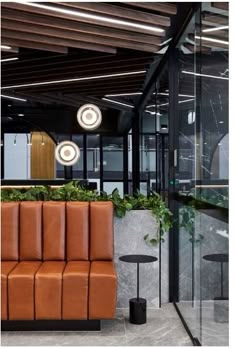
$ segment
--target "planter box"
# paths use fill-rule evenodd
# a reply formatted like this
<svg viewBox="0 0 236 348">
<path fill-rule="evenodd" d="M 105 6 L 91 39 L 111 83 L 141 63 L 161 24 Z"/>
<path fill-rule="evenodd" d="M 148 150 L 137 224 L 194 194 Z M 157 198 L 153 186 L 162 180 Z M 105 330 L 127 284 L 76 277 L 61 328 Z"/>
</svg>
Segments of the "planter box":
<svg viewBox="0 0 236 348">
<path fill-rule="evenodd" d="M 157 262 L 145 264 L 140 264 L 140 297 L 147 298 L 147 306 L 150 308 L 159 308 L 159 246 L 155 247 L 149 247 L 142 238 L 147 234 L 154 236 L 157 229 L 157 224 L 150 210 L 133 210 L 128 212 L 124 218 L 115 218 L 114 230 L 115 242 L 115 260 L 118 277 L 118 295 L 117 308 L 129 308 L 129 298 L 136 297 L 137 271 L 137 265 L 132 263 L 126 263 L 118 260 L 120 256 L 128 254 L 144 254 L 156 256 L 158 260 Z M 168 302 L 168 278 L 169 274 L 168 265 L 168 234 L 165 237 L 165 242 L 161 244 L 161 293 L 161 302 L 164 303 Z"/>
</svg>

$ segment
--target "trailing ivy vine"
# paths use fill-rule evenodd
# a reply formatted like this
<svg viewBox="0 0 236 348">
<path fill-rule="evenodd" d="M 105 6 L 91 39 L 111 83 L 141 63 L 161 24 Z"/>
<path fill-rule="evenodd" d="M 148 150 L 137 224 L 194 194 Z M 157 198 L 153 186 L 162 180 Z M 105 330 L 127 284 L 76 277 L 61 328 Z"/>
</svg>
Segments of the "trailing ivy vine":
<svg viewBox="0 0 236 348">
<path fill-rule="evenodd" d="M 122 198 L 119 193 L 118 189 L 116 189 L 110 194 L 85 189 L 80 186 L 78 181 L 74 181 L 57 188 L 52 188 L 49 186 L 35 186 L 28 188 L 17 189 L 11 188 L 5 189 L 1 189 L 1 201 L 7 202 L 12 201 L 89 201 L 112 201 L 114 206 L 115 215 L 120 218 L 124 217 L 127 211 L 139 209 L 143 209 L 150 210 L 155 218 L 158 228 L 154 237 L 150 237 L 148 234 L 144 236 L 144 239 L 147 244 L 153 246 L 157 245 L 160 241 L 164 241 L 164 235 L 168 232 L 172 225 L 172 214 L 158 193 L 152 193 L 148 198 L 139 192 L 133 195 L 126 195 Z"/>
</svg>

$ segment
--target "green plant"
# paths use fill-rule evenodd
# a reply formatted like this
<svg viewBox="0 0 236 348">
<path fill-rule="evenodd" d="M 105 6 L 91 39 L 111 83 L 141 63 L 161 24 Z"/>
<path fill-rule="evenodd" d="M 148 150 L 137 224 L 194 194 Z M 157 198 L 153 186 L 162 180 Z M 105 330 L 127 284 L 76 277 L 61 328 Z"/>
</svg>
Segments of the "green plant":
<svg viewBox="0 0 236 348">
<path fill-rule="evenodd" d="M 184 229 L 189 235 L 190 236 L 189 241 L 194 244 L 196 245 L 201 243 L 204 238 L 204 236 L 203 235 L 199 233 L 198 236 L 198 238 L 195 237 L 195 228 L 194 224 L 196 220 L 196 216 L 198 213 L 196 209 L 193 208 L 195 207 L 190 206 L 186 206 L 180 209 L 180 227 L 184 228 Z"/>
<path fill-rule="evenodd" d="M 48 186 L 35 186 L 28 189 L 1 189 L 1 201 L 40 201 L 38 200 L 46 201 L 50 200 L 57 201 L 112 201 L 114 207 L 115 215 L 120 218 L 124 217 L 127 211 L 138 209 L 147 209 L 151 211 L 155 218 L 158 226 L 156 234 L 154 237 L 150 237 L 148 234 L 144 236 L 144 239 L 147 244 L 153 246 L 157 245 L 160 241 L 164 241 L 164 236 L 169 230 L 172 225 L 172 214 L 166 206 L 165 202 L 161 199 L 160 195 L 156 193 L 152 193 L 148 198 L 139 192 L 133 195 L 124 195 L 124 199 L 120 195 L 118 189 L 115 189 L 110 195 L 105 192 L 100 192 L 100 194 L 95 191 L 85 189 L 81 187 L 77 181 L 74 181 L 57 188 L 52 188 Z"/>
</svg>

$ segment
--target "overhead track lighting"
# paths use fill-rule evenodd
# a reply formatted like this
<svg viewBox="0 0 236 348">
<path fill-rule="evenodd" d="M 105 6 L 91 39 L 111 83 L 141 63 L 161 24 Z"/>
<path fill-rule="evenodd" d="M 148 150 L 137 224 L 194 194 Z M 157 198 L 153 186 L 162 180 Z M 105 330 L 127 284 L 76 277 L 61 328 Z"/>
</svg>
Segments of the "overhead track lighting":
<svg viewBox="0 0 236 348">
<path fill-rule="evenodd" d="M 201 36 L 195 36 L 195 39 L 207 41 L 214 43 L 218 43 L 226 45 L 229 45 L 229 42 L 224 40 L 221 40 L 209 37 Z"/>
<path fill-rule="evenodd" d="M 27 144 L 28 146 L 32 146 L 32 137 L 30 133 L 30 140 L 28 135 L 26 132 Z"/>
<path fill-rule="evenodd" d="M 181 73 L 186 74 L 188 74 L 198 76 L 210 78 L 219 79 L 225 80 L 229 80 L 229 78 L 228 77 L 224 77 L 213 75 L 204 74 L 192 72 L 190 71 L 181 71 Z"/>
<path fill-rule="evenodd" d="M 17 133 L 16 133 L 14 138 L 13 145 L 16 146 L 16 141 Z"/>
<path fill-rule="evenodd" d="M 145 108 L 149 108 L 158 107 L 165 106 L 169 105 L 169 102 L 165 103 L 164 103 L 156 105 L 156 104 L 149 105 Z M 195 100 L 195 98 L 193 98 L 184 100 L 178 102 L 179 104 L 184 103 L 185 103 Z"/>
<path fill-rule="evenodd" d="M 15 61 L 19 59 L 18 57 L 14 57 L 10 58 L 2 59 L 0 61 L 1 63 L 6 62 Z"/>
<path fill-rule="evenodd" d="M 128 76 L 142 74 L 146 73 L 146 70 L 139 70 L 141 71 L 126 72 L 122 73 L 112 74 L 103 75 L 93 76 L 78 78 L 69 79 L 57 80 L 41 82 L 31 83 L 26 84 L 16 85 L 1 87 L 1 89 L 10 89 L 14 88 L 31 87 L 35 86 L 48 85 L 64 83 L 82 81 L 93 80 L 109 78 L 114 77 Z"/>
<path fill-rule="evenodd" d="M 188 97 L 192 98 L 193 96 L 193 98 L 196 96 L 192 95 L 182 94 L 178 94 L 179 97 Z M 167 93 L 162 92 L 161 93 L 157 93 L 157 95 L 169 96 L 169 93 L 165 92 Z M 154 92 L 153 94 L 155 94 Z"/>
<path fill-rule="evenodd" d="M 102 100 L 106 101 L 120 105 L 125 106 L 130 108 L 134 108 L 134 106 L 129 104 L 124 103 L 116 101 L 106 98 L 102 98 Z"/>
<path fill-rule="evenodd" d="M 1 45 L 1 49 L 5 49 L 10 50 L 12 49 L 12 47 L 5 45 Z"/>
<path fill-rule="evenodd" d="M 202 32 L 212 32 L 220 30 L 228 30 L 229 28 L 229 26 L 222 26 L 220 27 L 216 27 L 203 29 Z"/>
<path fill-rule="evenodd" d="M 164 29 L 154 26 L 146 25 L 119 19 L 111 18 L 84 12 L 72 10 L 51 6 L 50 6 L 43 4 L 21 1 L 17 1 L 15 2 L 23 4 L 25 5 L 47 10 L 64 14 L 73 15 L 73 16 L 83 18 L 96 20 L 102 22 L 113 24 L 117 24 L 122 27 L 123 26 L 128 26 L 133 28 L 137 28 L 145 30 L 147 30 L 155 32 L 164 32 Z"/>
<path fill-rule="evenodd" d="M 144 93 L 140 92 L 135 92 L 131 93 L 127 93 L 113 94 L 108 94 L 104 96 L 106 97 L 111 97 L 126 96 L 132 96 L 141 95 Z"/>
<path fill-rule="evenodd" d="M 16 100 L 24 102 L 28 101 L 25 99 L 16 97 L 4 95 L 1 94 L 1 97 L 9 99 Z"/>
</svg>

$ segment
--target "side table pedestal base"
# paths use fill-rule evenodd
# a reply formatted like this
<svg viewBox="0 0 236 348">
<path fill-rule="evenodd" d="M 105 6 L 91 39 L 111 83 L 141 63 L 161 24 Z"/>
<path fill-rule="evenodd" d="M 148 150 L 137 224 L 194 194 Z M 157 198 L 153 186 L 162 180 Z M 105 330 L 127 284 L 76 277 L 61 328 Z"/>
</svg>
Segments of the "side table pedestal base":
<svg viewBox="0 0 236 348">
<path fill-rule="evenodd" d="M 129 313 L 130 323 L 137 324 L 145 324 L 146 322 L 146 299 L 142 298 L 131 298 L 129 302 Z"/>
</svg>

